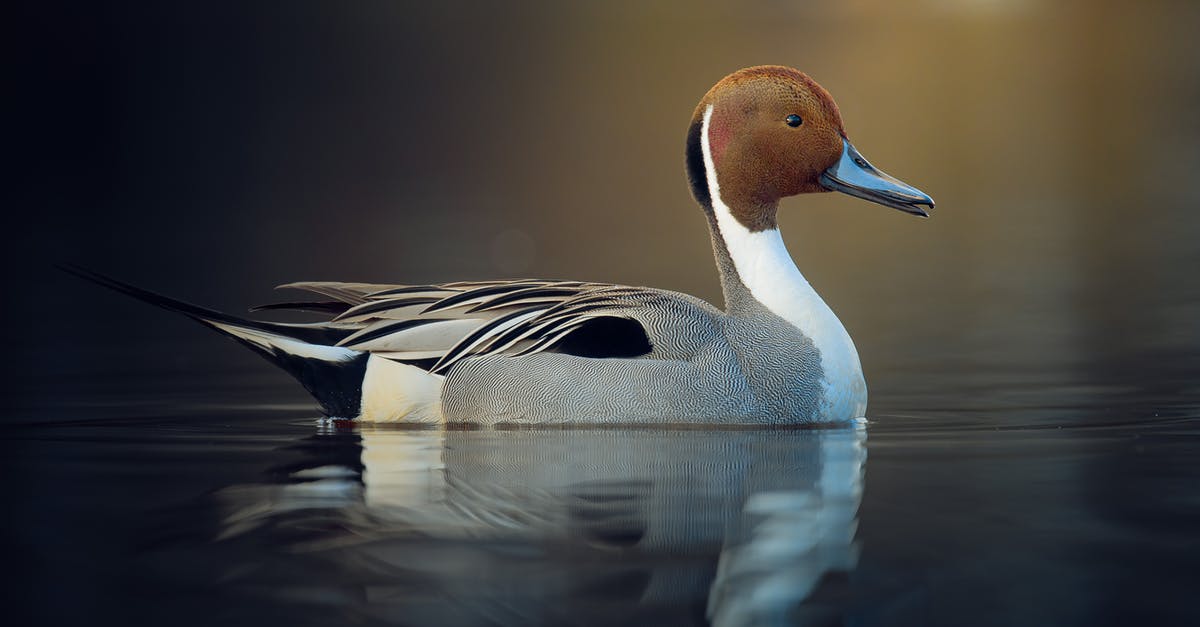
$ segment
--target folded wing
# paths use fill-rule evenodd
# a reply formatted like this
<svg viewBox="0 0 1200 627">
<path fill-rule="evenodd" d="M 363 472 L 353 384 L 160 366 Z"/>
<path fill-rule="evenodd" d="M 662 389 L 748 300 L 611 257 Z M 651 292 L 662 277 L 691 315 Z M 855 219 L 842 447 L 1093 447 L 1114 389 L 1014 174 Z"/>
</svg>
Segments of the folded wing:
<svg viewBox="0 0 1200 627">
<path fill-rule="evenodd" d="M 336 346 L 412 364 L 441 375 L 464 358 L 488 354 L 524 355 L 548 350 L 592 357 L 632 357 L 650 352 L 651 346 L 644 327 L 628 315 L 630 310 L 655 294 L 649 289 L 572 281 L 514 280 L 506 281 L 464 282 L 429 285 L 380 285 L 356 283 L 313 282 L 291 283 L 279 287 L 304 290 L 325 299 L 278 303 L 255 308 L 259 310 L 295 310 L 320 314 L 327 319 L 317 323 L 342 336 Z"/>
</svg>

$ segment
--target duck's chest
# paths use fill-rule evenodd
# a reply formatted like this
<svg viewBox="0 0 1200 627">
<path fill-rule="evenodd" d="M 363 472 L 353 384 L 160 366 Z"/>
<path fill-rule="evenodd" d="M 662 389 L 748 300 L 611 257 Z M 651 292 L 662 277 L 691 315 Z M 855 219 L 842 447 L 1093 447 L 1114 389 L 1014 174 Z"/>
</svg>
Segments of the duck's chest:
<svg viewBox="0 0 1200 627">
<path fill-rule="evenodd" d="M 776 316 L 767 313 L 750 318 L 731 318 L 726 326 L 726 333 L 749 391 L 762 411 L 776 412 L 821 422 L 850 420 L 865 415 L 867 398 L 866 387 L 857 353 L 851 340 L 839 323 L 836 332 L 814 337 Z"/>
</svg>

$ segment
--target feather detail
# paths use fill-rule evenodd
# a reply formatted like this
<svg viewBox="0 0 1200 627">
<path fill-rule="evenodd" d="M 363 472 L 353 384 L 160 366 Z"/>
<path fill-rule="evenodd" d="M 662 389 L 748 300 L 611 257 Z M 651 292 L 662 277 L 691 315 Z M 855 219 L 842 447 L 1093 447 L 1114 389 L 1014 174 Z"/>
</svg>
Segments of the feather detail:
<svg viewBox="0 0 1200 627">
<path fill-rule="evenodd" d="M 425 313 L 432 313 L 466 304 L 475 304 L 482 301 L 488 297 L 499 295 L 522 289 L 542 286 L 535 283 L 510 283 L 498 285 L 488 285 L 465 291 L 440 300 L 426 308 Z"/>
<path fill-rule="evenodd" d="M 511 291 L 498 295 L 470 308 L 467 312 L 483 311 L 489 309 L 503 306 L 507 304 L 525 300 L 538 300 L 542 302 L 558 303 L 562 297 L 577 295 L 581 288 L 550 286 L 538 286 Z M 559 300 L 545 300 L 546 296 L 559 297 Z"/>
<path fill-rule="evenodd" d="M 617 317 L 623 308 L 636 307 L 655 292 L 646 289 L 588 282 L 520 279 L 499 281 L 479 281 L 418 285 L 377 284 L 342 282 L 297 282 L 280 285 L 279 289 L 296 289 L 318 294 L 330 300 L 300 300 L 260 305 L 251 311 L 305 311 L 329 316 L 322 322 L 290 323 L 239 321 L 241 325 L 273 333 L 282 333 L 322 346 L 327 353 L 341 355 L 352 351 L 398 362 L 427 362 L 415 364 L 438 376 L 468 357 L 497 354 L 516 356 L 552 349 L 570 335 L 598 318 Z M 211 324 L 224 322 L 218 313 L 197 309 Z M 257 343 L 260 338 L 247 331 L 240 331 L 242 341 Z M 139 295 L 138 289 L 116 284 L 117 289 Z M 112 280 L 90 277 L 103 283 Z"/>
<path fill-rule="evenodd" d="M 452 364 L 493 335 L 500 333 L 543 312 L 544 308 L 531 311 L 516 311 L 488 322 L 473 332 L 462 340 L 431 368 L 430 372 L 440 374 L 446 371 Z"/>
<path fill-rule="evenodd" d="M 298 301 L 296 302 L 285 302 L 264 304 L 252 307 L 248 311 L 253 312 L 277 310 L 303 311 L 307 312 L 338 315 L 345 311 L 350 306 L 343 301 Z"/>
<path fill-rule="evenodd" d="M 361 304 L 367 300 L 367 295 L 378 291 L 402 286 L 359 283 L 331 282 L 295 282 L 280 285 L 275 289 L 297 289 L 317 293 L 351 305 Z"/>
<path fill-rule="evenodd" d="M 371 352 L 372 355 L 383 358 L 400 361 L 421 361 L 433 359 L 439 359 L 447 352 L 443 350 L 413 351 L 389 351 Z"/>
<path fill-rule="evenodd" d="M 426 305 L 444 300 L 442 298 L 431 296 L 405 296 L 400 298 L 392 298 L 381 300 L 370 300 L 358 305 L 351 307 L 335 317 L 332 321 L 340 321 L 352 318 L 364 318 L 372 314 L 377 314 L 391 310 L 416 305 Z"/>
<path fill-rule="evenodd" d="M 368 352 L 419 351 L 437 350 L 445 352 L 457 345 L 463 338 L 488 322 L 484 320 L 468 319 L 452 319 L 448 320 L 424 320 L 390 321 L 376 328 L 365 329 L 365 333 L 347 338 L 342 345 L 355 350 Z"/>
<path fill-rule="evenodd" d="M 403 320 L 420 318 L 422 313 L 427 306 L 426 304 L 416 304 L 412 305 L 403 305 L 392 308 L 386 308 L 376 312 L 355 316 L 338 315 L 331 323 L 360 326 L 379 320 Z M 450 313 L 436 316 L 430 316 L 429 319 L 446 319 L 458 317 Z"/>
<path fill-rule="evenodd" d="M 423 285 L 414 285 L 412 286 L 406 286 L 390 287 L 369 293 L 366 296 L 371 299 L 384 298 L 401 295 L 409 295 L 428 292 L 431 293 L 444 293 L 461 291 L 456 289 L 448 289 L 443 286 Z"/>
</svg>

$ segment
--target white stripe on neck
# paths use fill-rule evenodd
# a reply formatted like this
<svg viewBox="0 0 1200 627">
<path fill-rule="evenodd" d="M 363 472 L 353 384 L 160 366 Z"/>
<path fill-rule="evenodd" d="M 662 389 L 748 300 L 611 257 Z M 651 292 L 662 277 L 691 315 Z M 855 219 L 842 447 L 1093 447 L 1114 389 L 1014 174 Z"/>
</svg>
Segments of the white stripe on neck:
<svg viewBox="0 0 1200 627">
<path fill-rule="evenodd" d="M 722 199 L 709 139 L 710 122 L 714 105 L 709 105 L 704 114 L 701 132 L 701 145 L 709 193 L 719 232 L 741 281 L 756 300 L 773 313 L 797 328 L 812 341 L 821 354 L 821 362 L 825 373 L 826 411 L 833 418 L 842 419 L 862 417 L 866 407 L 866 389 L 856 348 L 841 322 L 799 271 L 789 254 L 777 228 L 753 232 L 739 222 Z"/>
</svg>

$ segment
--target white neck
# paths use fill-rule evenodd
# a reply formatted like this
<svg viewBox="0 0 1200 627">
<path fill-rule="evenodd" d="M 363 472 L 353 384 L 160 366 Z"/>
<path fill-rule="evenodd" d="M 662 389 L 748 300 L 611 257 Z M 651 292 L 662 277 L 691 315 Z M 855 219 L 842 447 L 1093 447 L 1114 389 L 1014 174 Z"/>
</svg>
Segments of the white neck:
<svg viewBox="0 0 1200 627">
<path fill-rule="evenodd" d="M 734 217 L 730 209 L 722 200 L 709 140 L 709 126 L 714 107 L 710 104 L 704 115 L 701 133 L 701 144 L 708 188 L 719 232 L 741 281 L 757 301 L 770 311 L 798 329 L 812 341 L 820 353 L 826 391 L 827 411 L 842 415 L 844 411 L 854 412 L 853 418 L 862 416 L 866 405 L 866 389 L 856 348 L 841 322 L 803 276 L 788 253 L 778 229 L 752 232 Z"/>
</svg>

